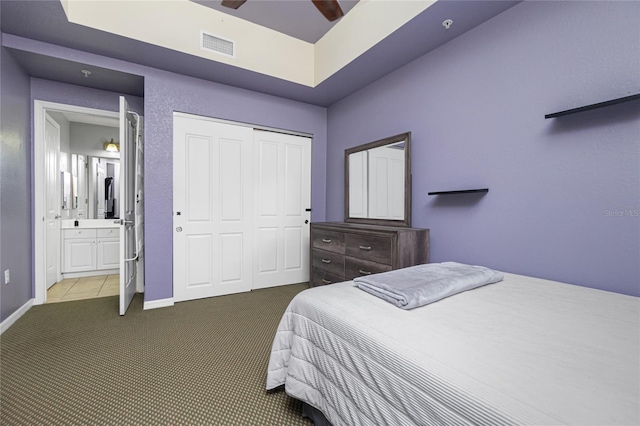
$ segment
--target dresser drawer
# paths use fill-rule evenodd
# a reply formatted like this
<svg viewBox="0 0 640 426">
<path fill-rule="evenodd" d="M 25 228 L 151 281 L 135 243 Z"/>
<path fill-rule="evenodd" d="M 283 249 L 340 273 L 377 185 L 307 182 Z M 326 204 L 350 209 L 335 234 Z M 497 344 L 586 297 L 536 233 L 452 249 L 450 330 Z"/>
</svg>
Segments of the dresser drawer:
<svg viewBox="0 0 640 426">
<path fill-rule="evenodd" d="M 312 261 L 313 267 L 341 276 L 344 274 L 344 257 L 342 254 L 330 252 L 325 250 L 313 249 L 312 256 Z"/>
<path fill-rule="evenodd" d="M 346 281 L 344 277 L 340 275 L 334 274 L 322 269 L 316 268 L 312 268 L 311 286 L 318 286 L 336 283 Z"/>
<path fill-rule="evenodd" d="M 351 280 L 357 277 L 362 276 L 385 272 L 392 270 L 391 266 L 361 259 L 346 257 L 345 260 L 345 277 L 347 280 Z"/>
<path fill-rule="evenodd" d="M 367 235 L 359 234 L 347 234 L 345 238 L 346 251 L 346 255 L 375 262 L 383 263 L 388 265 L 392 265 L 392 254 L 393 236 L 387 236 Z"/>
<path fill-rule="evenodd" d="M 119 237 L 119 228 L 110 228 L 100 229 L 101 228 L 97 229 L 97 236 L 98 238 Z"/>
<path fill-rule="evenodd" d="M 79 228 L 77 229 L 65 229 L 63 232 L 63 238 L 66 239 L 93 238 L 94 240 L 96 237 L 96 229 Z"/>
<path fill-rule="evenodd" d="M 313 247 L 337 253 L 344 254 L 345 252 L 345 235 L 344 233 L 320 229 L 313 229 Z"/>
<path fill-rule="evenodd" d="M 406 228 L 368 224 L 362 224 L 335 222 L 311 223 L 311 258 L 309 272 L 309 279 L 312 286 L 352 280 L 356 277 L 379 273 L 429 262 L 429 229 Z"/>
</svg>

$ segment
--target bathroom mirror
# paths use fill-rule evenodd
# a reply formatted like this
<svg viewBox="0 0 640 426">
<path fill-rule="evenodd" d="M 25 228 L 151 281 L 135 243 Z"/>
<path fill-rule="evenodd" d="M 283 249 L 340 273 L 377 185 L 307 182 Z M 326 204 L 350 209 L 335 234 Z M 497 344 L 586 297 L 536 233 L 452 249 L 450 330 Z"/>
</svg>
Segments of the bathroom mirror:
<svg viewBox="0 0 640 426">
<path fill-rule="evenodd" d="M 71 178 L 71 209 L 77 209 L 78 207 L 78 180 L 77 176 L 72 175 Z"/>
<path fill-rule="evenodd" d="M 350 222 L 394 226 L 411 227 L 411 133 L 407 132 L 345 150 L 345 222 Z"/>
<path fill-rule="evenodd" d="M 118 219 L 118 213 L 120 165 L 118 158 L 109 158 L 77 154 L 77 177 L 73 175 L 72 198 L 76 203 L 74 208 L 78 209 L 77 217 L 89 219 Z"/>
<path fill-rule="evenodd" d="M 96 219 L 117 219 L 119 210 L 119 185 L 120 167 L 119 160 L 110 158 L 90 157 L 89 162 L 91 172 L 88 191 L 89 213 L 90 217 Z"/>
<path fill-rule="evenodd" d="M 72 195 L 72 190 L 71 173 L 64 171 L 61 174 L 61 179 L 62 195 L 61 206 L 63 210 L 68 210 L 72 208 L 71 203 L 73 198 Z"/>
</svg>

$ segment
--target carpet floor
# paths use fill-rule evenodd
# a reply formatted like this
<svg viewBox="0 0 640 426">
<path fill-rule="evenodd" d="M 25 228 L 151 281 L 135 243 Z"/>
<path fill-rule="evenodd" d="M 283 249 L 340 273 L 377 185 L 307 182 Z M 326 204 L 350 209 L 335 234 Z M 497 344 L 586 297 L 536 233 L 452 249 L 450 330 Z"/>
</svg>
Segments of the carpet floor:
<svg viewBox="0 0 640 426">
<path fill-rule="evenodd" d="M 118 297 L 110 297 L 35 306 L 0 336 L 0 421 L 1 425 L 36 424 L 59 425 L 168 425 L 187 424 L 210 425 L 313 425 L 301 416 L 301 404 L 281 391 L 265 392 L 265 384 L 268 359 L 274 334 L 282 314 L 291 299 L 307 287 L 306 283 L 179 303 L 172 307 L 143 311 L 141 294 L 136 295 L 126 315 L 118 316 Z"/>
</svg>

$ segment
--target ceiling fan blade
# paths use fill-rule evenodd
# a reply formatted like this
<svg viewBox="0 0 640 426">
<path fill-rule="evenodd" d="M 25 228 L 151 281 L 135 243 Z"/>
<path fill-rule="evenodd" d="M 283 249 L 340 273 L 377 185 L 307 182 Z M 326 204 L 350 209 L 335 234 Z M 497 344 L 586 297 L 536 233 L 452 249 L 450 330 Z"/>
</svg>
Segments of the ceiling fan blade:
<svg viewBox="0 0 640 426">
<path fill-rule="evenodd" d="M 228 7 L 233 9 L 237 9 L 243 4 L 247 1 L 245 0 L 223 0 L 221 4 L 222 4 L 222 6 Z"/>
<path fill-rule="evenodd" d="M 313 3 L 320 12 L 324 15 L 326 19 L 332 22 L 344 16 L 344 13 L 341 8 L 337 0 L 312 0 Z"/>
</svg>

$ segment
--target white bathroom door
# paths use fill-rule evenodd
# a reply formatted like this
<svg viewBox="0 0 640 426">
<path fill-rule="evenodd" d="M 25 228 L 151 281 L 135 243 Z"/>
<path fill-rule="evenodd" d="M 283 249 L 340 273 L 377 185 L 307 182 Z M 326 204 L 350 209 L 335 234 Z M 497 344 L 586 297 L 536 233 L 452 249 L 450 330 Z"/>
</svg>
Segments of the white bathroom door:
<svg viewBox="0 0 640 426">
<path fill-rule="evenodd" d="M 311 138 L 266 131 L 254 130 L 254 248 L 255 246 L 253 289 L 255 289 L 309 281 L 310 193 L 310 158 Z"/>
<path fill-rule="evenodd" d="M 136 201 L 135 187 L 136 171 L 136 149 L 135 139 L 136 119 L 129 111 L 126 99 L 120 95 L 120 135 L 120 166 L 119 199 L 115 199 L 116 205 L 115 211 L 119 211 L 120 235 L 120 257 L 119 261 L 120 271 L 119 310 L 120 315 L 124 315 L 136 292 L 137 252 L 135 231 L 136 221 L 135 211 Z"/>
<path fill-rule="evenodd" d="M 59 182 L 60 168 L 58 162 L 58 155 L 60 148 L 60 126 L 47 114 L 45 114 L 45 126 L 44 130 L 45 144 L 45 165 L 46 186 L 45 238 L 46 284 L 47 289 L 57 282 L 59 271 L 61 246 L 60 245 L 61 190 Z"/>
<path fill-rule="evenodd" d="M 248 291 L 252 288 L 252 177 L 252 153 L 253 129 L 181 115 L 174 115 L 173 173 L 173 194 L 174 206 L 173 229 L 173 268 L 174 298 L 175 302 Z"/>
</svg>

